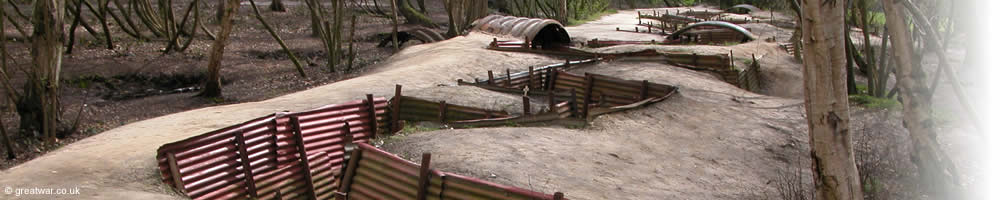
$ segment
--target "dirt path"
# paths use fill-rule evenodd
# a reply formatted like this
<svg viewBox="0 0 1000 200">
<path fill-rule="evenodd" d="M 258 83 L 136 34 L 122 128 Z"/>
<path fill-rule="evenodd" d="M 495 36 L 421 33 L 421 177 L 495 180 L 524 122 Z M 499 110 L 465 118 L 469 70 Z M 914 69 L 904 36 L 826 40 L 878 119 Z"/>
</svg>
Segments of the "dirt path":
<svg viewBox="0 0 1000 200">
<path fill-rule="evenodd" d="M 473 75 L 480 76 L 480 72 L 525 66 L 556 63 L 560 61 L 540 56 L 489 51 L 483 48 L 492 37 L 476 34 L 434 44 L 409 47 L 387 61 L 380 69 L 367 75 L 264 101 L 204 108 L 155 118 L 122 126 L 74 143 L 36 159 L 1 172 L 0 187 L 25 188 L 79 188 L 81 195 L 52 196 L 48 195 L 22 195 L 21 198 L 34 199 L 173 199 L 181 198 L 160 182 L 156 170 L 155 151 L 160 145 L 282 110 L 300 111 L 329 104 L 363 98 L 366 93 L 373 93 L 378 96 L 391 96 L 394 84 L 403 84 L 407 91 L 433 87 L 438 84 L 454 85 L 456 79 L 472 79 Z M 489 65 L 478 65 L 465 63 L 492 63 Z"/>
</svg>

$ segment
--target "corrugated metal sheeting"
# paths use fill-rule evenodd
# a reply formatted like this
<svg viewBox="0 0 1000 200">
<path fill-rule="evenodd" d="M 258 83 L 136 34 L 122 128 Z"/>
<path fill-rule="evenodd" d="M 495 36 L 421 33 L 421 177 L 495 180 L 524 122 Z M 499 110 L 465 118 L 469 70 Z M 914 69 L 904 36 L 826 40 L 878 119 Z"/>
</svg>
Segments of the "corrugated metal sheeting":
<svg viewBox="0 0 1000 200">
<path fill-rule="evenodd" d="M 542 45 L 555 43 L 558 44 L 567 44 L 571 43 L 569 35 L 563 27 L 558 21 L 550 19 L 530 18 L 496 15 L 490 15 L 472 22 L 473 30 L 480 31 L 500 35 L 509 36 L 521 39 L 526 38 L 534 43 Z"/>
<path fill-rule="evenodd" d="M 379 131 L 388 131 L 396 121 L 422 115 L 415 112 L 425 108 L 438 112 L 439 103 L 398 95 L 392 101 L 392 110 L 401 112 L 389 112 L 390 102 L 383 98 L 375 98 L 368 94 L 367 99 L 326 106 L 308 111 L 292 113 L 285 112 L 273 114 L 162 146 L 157 151 L 161 180 L 192 199 L 333 199 L 350 193 L 352 199 L 426 199 L 498 199 L 554 199 L 554 195 L 547 195 L 518 188 L 500 185 L 472 178 L 427 169 L 366 144 Z M 511 117 L 505 112 L 446 104 L 443 118 L 452 121 Z M 443 116 L 433 116 L 429 119 L 422 117 L 413 120 L 433 120 Z M 353 154 L 346 153 L 351 149 L 355 149 Z"/>
<path fill-rule="evenodd" d="M 443 200 L 488 199 L 523 200 L 563 200 L 561 192 L 553 195 L 544 194 L 520 188 L 492 183 L 478 179 L 450 173 L 446 173 L 430 168 L 430 154 L 424 154 L 421 165 L 414 163 L 364 143 L 358 143 L 358 150 L 352 152 L 351 160 L 345 173 L 339 192 L 346 195 L 347 199 L 422 199 Z"/>
<path fill-rule="evenodd" d="M 564 71 L 571 66 L 596 62 L 600 59 L 587 59 L 589 60 L 573 61 L 541 67 L 537 70 L 530 66 L 528 70 L 511 74 L 508 69 L 506 76 L 495 78 L 492 71 L 488 71 L 486 80 L 477 79 L 472 83 L 466 83 L 460 80 L 460 84 L 469 84 L 496 91 L 510 93 L 549 96 L 550 112 L 559 110 L 558 104 L 569 103 L 570 116 L 590 117 L 594 116 L 587 112 L 592 107 L 599 107 L 614 108 L 642 102 L 648 99 L 662 100 L 675 92 L 677 87 L 653 83 L 646 81 L 627 80 L 604 75 L 590 74 L 578 75 Z M 717 60 L 708 59 L 707 62 L 713 62 Z M 527 87 L 529 91 L 523 91 Z M 696 59 L 685 59 L 691 61 Z"/>
<path fill-rule="evenodd" d="M 156 151 L 162 180 L 193 199 L 240 199 L 264 197 L 271 198 L 279 194 L 286 199 L 298 196 L 330 196 L 335 188 L 334 179 L 343 163 L 344 151 L 343 144 L 353 142 L 366 142 L 375 135 L 378 126 L 387 124 L 386 110 L 388 106 L 385 98 L 373 98 L 369 95 L 368 99 L 326 106 L 313 110 L 295 113 L 277 113 L 162 146 Z"/>
</svg>

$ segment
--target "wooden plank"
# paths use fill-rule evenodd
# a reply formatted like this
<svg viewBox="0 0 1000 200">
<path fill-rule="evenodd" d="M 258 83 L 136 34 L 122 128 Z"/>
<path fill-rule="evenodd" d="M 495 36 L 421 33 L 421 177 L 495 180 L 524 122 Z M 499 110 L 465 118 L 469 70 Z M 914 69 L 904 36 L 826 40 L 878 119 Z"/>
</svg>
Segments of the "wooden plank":
<svg viewBox="0 0 1000 200">
<path fill-rule="evenodd" d="M 376 117 L 377 115 L 377 111 L 375 107 L 375 103 L 374 98 L 372 94 L 366 94 L 366 102 L 369 115 L 370 124 L 368 124 L 371 131 L 372 136 L 371 134 L 369 137 L 377 137 L 378 133 L 378 121 Z"/>
<path fill-rule="evenodd" d="M 187 195 L 187 192 L 185 188 L 185 184 L 182 180 L 182 176 L 179 171 L 175 154 L 172 152 L 167 152 L 167 158 L 171 176 L 174 183 L 175 188 L 182 194 Z"/>
<path fill-rule="evenodd" d="M 257 190 L 255 184 L 253 173 L 253 168 L 250 167 L 251 162 L 248 155 L 247 150 L 247 145 L 244 136 L 244 129 L 239 130 L 234 132 L 236 145 L 238 149 L 240 156 L 240 162 L 242 166 L 244 174 L 244 183 L 251 198 L 258 198 Z"/>
<path fill-rule="evenodd" d="M 307 152 L 305 148 L 298 117 L 296 116 L 291 116 L 289 122 L 292 127 L 293 137 L 295 141 L 297 147 L 300 160 L 300 165 L 303 169 L 304 176 L 306 180 L 307 187 L 307 193 L 312 199 L 316 199 L 316 196 L 314 184 L 312 180 L 312 176 L 309 165 Z"/>
<path fill-rule="evenodd" d="M 417 197 L 418 200 L 427 200 L 428 186 L 430 184 L 429 179 L 430 171 L 431 153 L 423 153 L 420 167 L 417 192 L 418 192 Z"/>
</svg>

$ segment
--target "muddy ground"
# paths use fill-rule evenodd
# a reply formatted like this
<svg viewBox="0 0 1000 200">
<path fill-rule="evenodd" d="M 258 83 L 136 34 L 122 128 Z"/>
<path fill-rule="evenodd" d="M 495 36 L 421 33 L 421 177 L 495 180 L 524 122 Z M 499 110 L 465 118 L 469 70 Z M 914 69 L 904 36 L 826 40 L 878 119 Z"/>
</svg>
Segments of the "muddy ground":
<svg viewBox="0 0 1000 200">
<path fill-rule="evenodd" d="M 726 83 L 707 73 L 651 62 L 611 61 L 571 70 L 578 73 L 589 72 L 679 86 L 678 95 L 647 107 L 598 117 L 587 128 L 575 129 L 560 127 L 510 127 L 434 130 L 390 137 L 378 142 L 386 149 L 411 160 L 426 151 L 434 154 L 432 165 L 439 169 L 547 193 L 564 192 L 570 199 L 775 199 L 783 193 L 776 186 L 787 180 L 809 181 L 808 140 L 801 97 L 800 66 L 773 43 L 757 41 L 752 43 L 721 47 L 699 45 L 678 47 L 627 46 L 599 49 L 595 51 L 623 51 L 648 48 L 667 49 L 683 48 L 695 52 L 718 53 L 733 50 L 736 57 L 747 59 L 752 53 L 764 62 L 766 86 L 763 94 L 752 93 Z M 245 88 L 246 95 L 268 94 L 242 100 L 227 100 L 218 105 L 214 102 L 188 102 L 190 93 L 141 98 L 130 107 L 116 107 L 108 103 L 108 110 L 136 110 L 154 105 L 177 106 L 179 110 L 197 108 L 193 110 L 142 120 L 120 117 L 119 126 L 55 150 L 38 158 L 0 172 L 0 186 L 23 187 L 78 187 L 82 194 L 77 196 L 25 196 L 30 199 L 177 199 L 181 197 L 159 181 L 154 150 L 161 145 L 274 112 L 286 110 L 297 111 L 360 98 L 369 92 L 379 96 L 391 96 L 395 84 L 402 84 L 404 94 L 433 99 L 437 98 L 464 105 L 488 107 L 515 113 L 520 110 L 516 97 L 455 84 L 455 80 L 482 78 L 487 70 L 517 69 L 562 62 L 562 59 L 532 54 L 490 51 L 483 48 L 496 36 L 472 33 L 466 36 L 432 44 L 414 45 L 341 81 L 327 84 L 341 78 L 330 78 L 304 84 L 298 81 L 288 60 L 271 60 L 242 56 L 240 44 L 233 44 L 227 54 L 227 69 L 256 66 L 241 73 L 266 77 L 264 82 L 244 82 L 248 88 L 278 88 L 274 90 L 310 89 L 285 95 Z M 898 120 L 898 110 L 864 109 L 856 105 L 852 110 L 852 127 L 860 150 L 885 154 L 884 159 L 871 161 L 885 165 L 879 176 L 889 199 L 921 199 L 921 195 L 912 184 L 914 173 L 906 158 L 906 136 Z M 620 35 L 607 24 L 633 25 L 634 10 L 627 10 L 580 26 L 567 28 L 576 41 L 597 37 L 631 37 L 628 32 Z M 963 123 L 953 122 L 942 127 L 941 137 L 946 149 L 960 159 L 975 145 Z M 162 68 L 187 69 L 201 61 L 194 58 L 182 63 L 158 66 L 169 59 L 147 52 L 145 63 Z M 269 37 L 258 30 L 258 34 L 240 33 L 237 38 L 258 38 L 260 44 L 244 44 L 243 51 L 265 49 L 276 50 Z M 288 34 L 301 36 L 296 45 L 321 50 L 315 40 L 307 38 L 306 23 Z M 239 82 L 240 72 L 223 70 L 231 76 L 229 89 Z M 310 74 L 325 74 L 323 66 L 310 67 Z M 754 24 L 777 33 L 782 30 L 765 24 Z M 241 89 L 230 89 L 225 95 L 239 99 L 240 93 L 229 93 Z M 961 168 L 973 171 L 976 165 L 973 161 Z M 895 143 L 877 143 L 873 138 L 881 138 Z M 296 41 L 293 35 L 285 40 Z M 875 148 L 889 145 L 893 148 Z"/>
</svg>

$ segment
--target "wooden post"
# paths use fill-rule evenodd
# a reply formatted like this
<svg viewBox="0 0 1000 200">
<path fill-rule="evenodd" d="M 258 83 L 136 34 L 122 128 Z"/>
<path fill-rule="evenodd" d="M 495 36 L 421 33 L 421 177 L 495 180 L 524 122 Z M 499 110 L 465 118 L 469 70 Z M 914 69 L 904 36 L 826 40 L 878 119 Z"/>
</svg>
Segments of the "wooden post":
<svg viewBox="0 0 1000 200">
<path fill-rule="evenodd" d="M 570 105 L 571 116 L 574 116 L 577 110 L 577 97 L 575 90 L 575 88 L 571 88 L 570 93 L 571 96 L 570 99 L 569 107 Z"/>
<path fill-rule="evenodd" d="M 554 93 L 553 91 L 548 91 L 548 96 L 549 112 L 555 112 L 556 107 L 556 103 Z"/>
<path fill-rule="evenodd" d="M 528 82 L 527 85 L 530 88 L 535 88 L 534 79 L 534 70 L 533 66 L 529 66 Z"/>
<path fill-rule="evenodd" d="M 601 93 L 599 97 L 598 107 L 601 107 L 605 106 L 606 102 L 606 95 L 602 93 Z"/>
<path fill-rule="evenodd" d="M 342 141 L 341 142 L 344 149 L 344 155 L 347 155 L 344 157 L 344 161 L 348 161 L 350 158 L 350 152 L 356 149 L 350 145 L 353 144 L 354 138 L 352 133 L 350 129 L 351 129 L 349 121 L 344 121 L 343 126 L 341 131 L 343 135 L 342 137 Z M 346 162 L 343 163 L 346 164 Z"/>
<path fill-rule="evenodd" d="M 642 20 L 641 22 L 642 16 L 641 11 L 637 11 L 637 14 L 639 17 L 638 16 L 639 24 L 642 24 Z"/>
<path fill-rule="evenodd" d="M 350 187 L 352 183 L 355 172 L 361 159 L 363 155 L 361 150 L 359 149 L 352 152 L 350 158 L 354 158 L 348 162 L 346 169 L 343 176 L 341 180 L 340 187 L 337 192 L 347 195 L 350 191 Z M 348 198 L 342 198 L 346 200 Z"/>
<path fill-rule="evenodd" d="M 269 127 L 271 147 L 271 161 L 276 167 L 279 163 L 278 159 L 279 155 L 278 152 L 279 148 L 278 141 L 278 133 L 277 129 L 278 125 L 276 119 L 271 119 L 271 124 Z M 281 115 L 276 115 L 279 116 Z"/>
<path fill-rule="evenodd" d="M 635 32 L 639 33 L 637 32 L 639 32 L 639 28 L 637 27 L 635 27 Z"/>
<path fill-rule="evenodd" d="M 400 112 L 402 99 L 401 90 L 402 86 L 398 84 L 397 84 L 395 88 L 395 95 L 393 98 L 391 115 L 390 116 L 390 125 L 392 125 L 390 132 L 395 132 L 401 129 L 400 122 Z"/>
<path fill-rule="evenodd" d="M 488 85 L 494 85 L 495 81 L 494 83 L 494 77 L 493 72 L 492 70 L 488 70 Z"/>
<path fill-rule="evenodd" d="M 594 78 L 590 75 L 592 74 L 587 73 L 585 76 L 586 83 L 585 87 L 584 102 L 583 110 L 582 115 L 583 113 L 583 118 L 586 119 L 589 117 L 589 109 L 591 102 L 593 90 Z"/>
<path fill-rule="evenodd" d="M 423 153 L 420 167 L 418 183 L 418 189 L 417 200 L 427 200 L 428 187 L 430 183 L 429 178 L 430 180 L 430 171 L 431 153 Z"/>
<path fill-rule="evenodd" d="M 506 70 L 506 86 L 508 87 L 512 87 L 513 85 L 512 86 L 511 73 L 509 68 L 507 69 Z"/>
<path fill-rule="evenodd" d="M 648 90 L 649 84 L 648 80 L 643 80 L 640 93 L 640 101 L 648 98 Z"/>
<path fill-rule="evenodd" d="M 730 67 L 731 69 L 735 68 L 735 66 L 733 57 L 734 53 L 733 55 L 733 50 L 730 50 L 730 56 L 729 54 L 730 63 Z"/>
<path fill-rule="evenodd" d="M 179 190 L 181 194 L 187 195 L 187 192 L 185 188 L 185 184 L 182 180 L 181 173 L 180 175 L 179 169 L 175 155 L 173 152 L 167 152 L 168 165 L 169 165 L 171 176 L 174 183 L 175 188 Z"/>
<path fill-rule="evenodd" d="M 555 193 L 554 194 L 554 195 L 553 199 L 556 200 L 563 200 L 564 198 L 564 194 L 561 192 L 557 192 Z"/>
<path fill-rule="evenodd" d="M 696 53 L 692 53 L 692 65 L 697 66 L 698 64 L 698 54 Z"/>
<path fill-rule="evenodd" d="M 446 101 L 440 101 L 439 104 L 439 122 L 444 123 L 446 122 L 446 120 L 447 106 Z"/>
<path fill-rule="evenodd" d="M 294 139 L 298 150 L 299 160 L 300 167 L 302 167 L 302 171 L 306 180 L 307 187 L 307 191 L 309 195 L 312 199 L 316 199 L 315 187 L 313 182 L 309 164 L 307 154 L 302 135 L 298 117 L 296 116 L 291 116 L 289 123 L 290 123 Z"/>
<path fill-rule="evenodd" d="M 369 138 L 375 138 L 378 134 L 378 127 L 377 116 L 377 111 L 375 107 L 375 102 L 372 94 L 366 94 L 366 102 L 367 108 L 369 111 L 369 115 L 371 135 L 369 135 Z"/>
<path fill-rule="evenodd" d="M 531 114 L 530 103 L 530 99 L 526 96 L 522 96 L 522 101 L 524 116 L 530 116 Z"/>
<path fill-rule="evenodd" d="M 549 89 L 553 84 L 553 72 L 552 68 L 547 68 L 546 71 L 546 76 L 545 81 L 543 87 L 547 90 L 551 90 Z"/>
<path fill-rule="evenodd" d="M 234 133 L 235 137 L 235 144 L 238 150 L 241 165 L 243 169 L 244 177 L 244 184 L 247 188 L 247 192 L 251 198 L 258 198 L 257 190 L 255 186 L 255 183 L 251 166 L 250 167 L 251 162 L 248 155 L 246 144 L 244 136 L 244 130 L 240 129 Z"/>
</svg>

